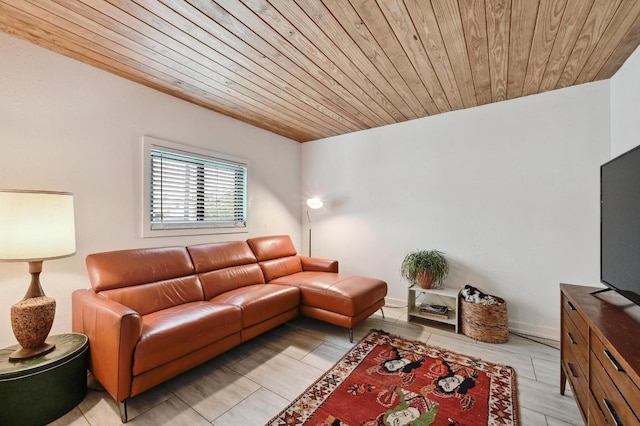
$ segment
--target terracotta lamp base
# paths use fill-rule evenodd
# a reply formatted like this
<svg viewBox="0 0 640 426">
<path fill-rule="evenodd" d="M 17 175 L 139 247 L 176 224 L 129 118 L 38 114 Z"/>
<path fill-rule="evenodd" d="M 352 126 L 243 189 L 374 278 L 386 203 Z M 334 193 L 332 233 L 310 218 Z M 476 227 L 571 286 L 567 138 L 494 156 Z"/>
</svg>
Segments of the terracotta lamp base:
<svg viewBox="0 0 640 426">
<path fill-rule="evenodd" d="M 55 345 L 45 342 L 46 339 L 51 329 L 55 315 L 56 302 L 53 298 L 46 296 L 33 297 L 22 300 L 11 307 L 11 321 L 14 334 L 18 342 L 23 347 L 12 353 L 8 358 L 12 361 L 16 361 L 33 357 L 47 353 L 54 349 Z"/>
</svg>

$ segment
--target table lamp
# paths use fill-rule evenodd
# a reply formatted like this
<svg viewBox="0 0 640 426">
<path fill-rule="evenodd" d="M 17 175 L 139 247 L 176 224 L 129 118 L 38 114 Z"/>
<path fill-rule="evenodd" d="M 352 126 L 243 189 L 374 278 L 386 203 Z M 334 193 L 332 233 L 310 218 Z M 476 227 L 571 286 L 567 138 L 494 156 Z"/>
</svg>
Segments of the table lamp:
<svg viewBox="0 0 640 426">
<path fill-rule="evenodd" d="M 10 361 L 18 361 L 47 353 L 54 349 L 54 345 L 46 341 L 54 320 L 56 303 L 54 299 L 45 295 L 40 284 L 39 276 L 42 270 L 43 261 L 67 257 L 76 254 L 73 197 L 72 193 L 22 190 L 0 190 L 0 261 L 21 261 L 28 262 L 31 276 L 31 283 L 23 299 L 11 306 L 11 321 L 14 334 L 21 348 L 9 355 Z"/>
<path fill-rule="evenodd" d="M 307 216 L 309 227 L 309 257 L 311 257 L 311 235 L 312 235 L 310 215 L 309 213 L 309 209 L 318 209 L 322 207 L 323 207 L 323 203 L 321 199 L 314 197 L 315 198 L 311 198 L 307 199 Z"/>
</svg>

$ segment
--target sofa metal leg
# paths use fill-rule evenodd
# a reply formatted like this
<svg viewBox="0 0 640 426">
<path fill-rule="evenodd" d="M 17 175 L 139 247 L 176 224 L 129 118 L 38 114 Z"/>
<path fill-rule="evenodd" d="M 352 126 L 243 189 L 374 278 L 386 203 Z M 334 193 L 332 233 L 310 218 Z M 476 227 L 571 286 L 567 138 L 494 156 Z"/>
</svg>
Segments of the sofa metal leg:
<svg viewBox="0 0 640 426">
<path fill-rule="evenodd" d="M 128 421 L 128 417 L 126 399 L 125 400 L 118 402 L 120 413 L 120 415 L 122 423 L 126 423 Z"/>
<path fill-rule="evenodd" d="M 380 309 L 383 319 L 385 319 L 385 316 L 383 308 L 381 307 Z"/>
<path fill-rule="evenodd" d="M 349 329 L 349 337 L 350 343 L 353 343 L 353 329 Z"/>
</svg>

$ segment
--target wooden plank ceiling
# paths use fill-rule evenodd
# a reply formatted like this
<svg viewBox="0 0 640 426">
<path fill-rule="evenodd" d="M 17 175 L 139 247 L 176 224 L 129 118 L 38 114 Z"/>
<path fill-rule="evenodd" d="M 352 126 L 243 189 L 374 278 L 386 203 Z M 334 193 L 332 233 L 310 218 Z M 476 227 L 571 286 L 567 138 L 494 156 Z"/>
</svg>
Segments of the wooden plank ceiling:
<svg viewBox="0 0 640 426">
<path fill-rule="evenodd" d="M 0 30 L 54 51 L 207 108 L 302 142 L 523 96 L 611 77 L 640 43 L 640 0 L 215 0 L 0 0 Z"/>
</svg>

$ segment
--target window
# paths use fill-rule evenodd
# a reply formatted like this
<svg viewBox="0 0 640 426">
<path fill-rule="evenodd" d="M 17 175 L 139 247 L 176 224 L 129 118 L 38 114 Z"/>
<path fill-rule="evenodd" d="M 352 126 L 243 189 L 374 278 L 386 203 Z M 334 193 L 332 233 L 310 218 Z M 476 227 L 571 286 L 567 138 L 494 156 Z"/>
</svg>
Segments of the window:
<svg viewBox="0 0 640 426">
<path fill-rule="evenodd" d="M 247 232 L 247 161 L 212 152 L 145 137 L 145 156 L 146 160 L 145 181 L 145 210 L 144 236 L 190 234 Z M 173 232 L 160 232 L 169 230 Z"/>
</svg>

